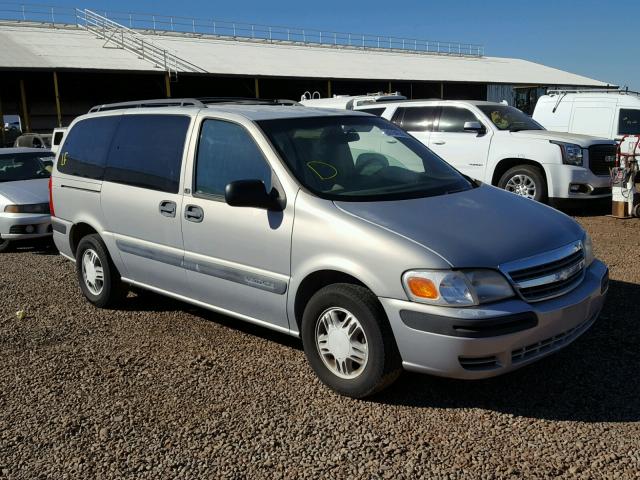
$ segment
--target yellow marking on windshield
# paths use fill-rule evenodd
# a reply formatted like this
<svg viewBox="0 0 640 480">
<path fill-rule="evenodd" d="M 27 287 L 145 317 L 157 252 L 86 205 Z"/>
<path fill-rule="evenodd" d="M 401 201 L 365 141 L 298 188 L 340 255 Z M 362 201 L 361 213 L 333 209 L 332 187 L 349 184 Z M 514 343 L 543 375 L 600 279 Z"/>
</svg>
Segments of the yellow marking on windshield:
<svg viewBox="0 0 640 480">
<path fill-rule="evenodd" d="M 338 173 L 338 171 L 334 166 L 324 162 L 320 161 L 312 161 L 307 163 L 308 168 L 309 168 L 322 180 L 327 180 L 332 179 L 336 177 Z M 312 164 L 318 164 L 324 166 L 329 167 L 333 172 L 331 176 L 325 177 L 321 174 L 314 168 Z"/>
</svg>

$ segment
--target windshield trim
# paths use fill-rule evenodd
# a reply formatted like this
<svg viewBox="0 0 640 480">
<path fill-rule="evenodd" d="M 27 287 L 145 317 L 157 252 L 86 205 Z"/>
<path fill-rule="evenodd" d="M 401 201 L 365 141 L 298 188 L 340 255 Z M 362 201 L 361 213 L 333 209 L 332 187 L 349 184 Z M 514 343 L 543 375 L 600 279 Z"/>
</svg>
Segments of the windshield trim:
<svg viewBox="0 0 640 480">
<path fill-rule="evenodd" d="M 342 115 L 331 115 L 331 119 L 344 119 L 342 118 L 380 120 L 395 128 L 399 129 L 405 134 L 418 142 L 460 176 L 462 180 L 466 181 L 468 188 L 449 190 L 454 186 L 450 184 L 431 189 L 427 192 L 423 190 L 381 194 L 354 196 L 339 194 L 334 194 L 318 191 L 308 186 L 300 179 L 287 160 L 285 155 L 271 137 L 268 130 L 263 127 L 265 123 L 281 120 L 303 119 L 322 119 L 328 117 L 321 115 L 306 117 L 294 117 L 283 119 L 267 119 L 253 121 L 271 147 L 281 164 L 299 188 L 310 195 L 326 200 L 337 202 L 370 202 L 397 201 L 431 197 L 457 193 L 478 188 L 481 184 L 456 169 L 453 165 L 449 164 L 415 137 L 388 120 L 377 116 L 352 115 L 348 114 Z"/>
</svg>

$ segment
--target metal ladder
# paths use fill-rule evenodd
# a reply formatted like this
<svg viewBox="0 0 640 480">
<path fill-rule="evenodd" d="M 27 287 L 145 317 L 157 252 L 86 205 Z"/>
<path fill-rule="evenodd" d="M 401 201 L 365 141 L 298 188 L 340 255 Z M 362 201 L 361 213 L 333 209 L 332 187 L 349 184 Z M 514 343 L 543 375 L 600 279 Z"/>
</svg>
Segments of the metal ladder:
<svg viewBox="0 0 640 480">
<path fill-rule="evenodd" d="M 156 67 L 164 69 L 173 81 L 177 80 L 178 72 L 197 73 L 208 73 L 205 69 L 179 57 L 165 48 L 151 41 L 141 34 L 116 22 L 87 9 L 75 9 L 78 21 L 78 26 L 105 40 L 103 47 L 107 48 L 110 44 L 136 54 L 140 58 L 151 63 Z"/>
</svg>

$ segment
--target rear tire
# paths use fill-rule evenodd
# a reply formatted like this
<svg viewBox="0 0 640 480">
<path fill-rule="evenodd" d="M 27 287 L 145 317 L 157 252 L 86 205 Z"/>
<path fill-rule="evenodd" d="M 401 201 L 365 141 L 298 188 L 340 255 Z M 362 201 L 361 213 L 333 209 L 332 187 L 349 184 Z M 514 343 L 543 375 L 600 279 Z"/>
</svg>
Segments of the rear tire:
<svg viewBox="0 0 640 480">
<path fill-rule="evenodd" d="M 538 167 L 525 164 L 512 167 L 503 174 L 498 183 L 498 187 L 519 195 L 539 202 L 546 203 L 548 199 L 548 194 L 547 185 L 543 171 Z"/>
<path fill-rule="evenodd" d="M 363 398 L 380 391 L 393 383 L 402 371 L 400 356 L 388 320 L 382 307 L 375 296 L 366 288 L 350 284 L 333 284 L 321 289 L 310 299 L 305 308 L 302 320 L 302 338 L 305 354 L 313 370 L 323 383 L 340 394 L 355 398 Z"/>
<path fill-rule="evenodd" d="M 76 253 L 76 271 L 79 284 L 83 294 L 91 303 L 100 308 L 104 308 L 116 305 L 127 295 L 127 290 L 121 280 L 118 272 L 109 255 L 105 244 L 97 234 L 92 234 L 84 237 L 80 240 Z"/>
</svg>

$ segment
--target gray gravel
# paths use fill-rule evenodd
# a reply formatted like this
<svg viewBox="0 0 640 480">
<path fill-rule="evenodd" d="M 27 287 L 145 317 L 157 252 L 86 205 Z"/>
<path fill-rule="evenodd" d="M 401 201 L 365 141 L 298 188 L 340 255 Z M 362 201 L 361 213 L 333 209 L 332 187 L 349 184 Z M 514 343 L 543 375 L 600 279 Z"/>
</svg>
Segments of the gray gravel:
<svg viewBox="0 0 640 480">
<path fill-rule="evenodd" d="M 332 394 L 313 376 L 297 340 L 151 294 L 131 295 L 121 310 L 97 311 L 79 295 L 71 263 L 38 247 L 0 255 L 0 479 L 46 478 L 238 478 L 640 478 L 640 235 L 640 221 L 619 221 L 603 217 L 581 217 L 580 222 L 593 234 L 597 254 L 610 265 L 613 280 L 606 309 L 591 331 L 559 354 L 507 376 L 470 383 L 405 373 L 391 389 L 368 401 L 355 401 Z M 24 319 L 16 317 L 17 310 L 25 310 Z"/>
</svg>

